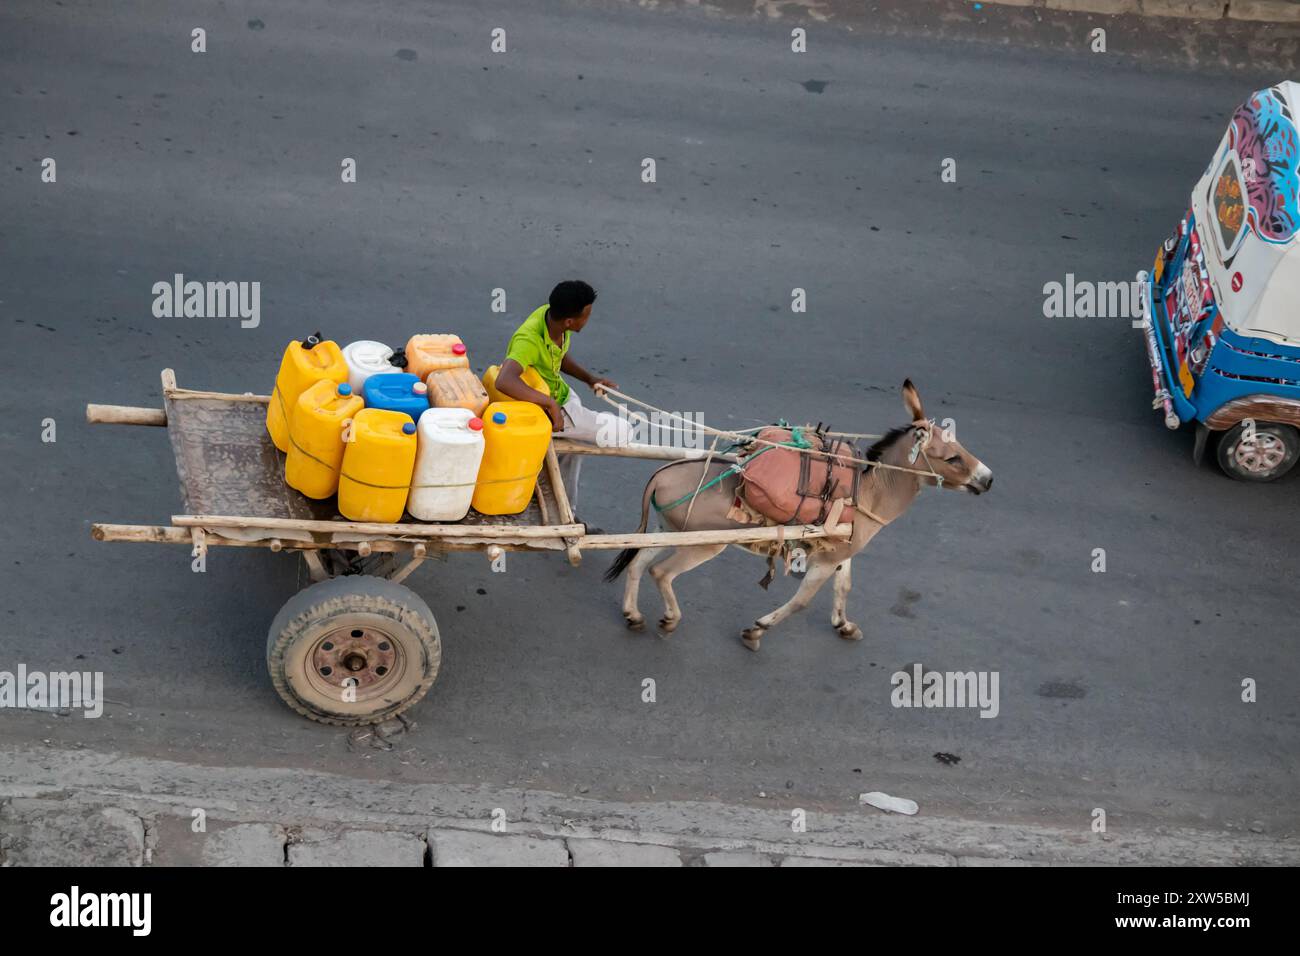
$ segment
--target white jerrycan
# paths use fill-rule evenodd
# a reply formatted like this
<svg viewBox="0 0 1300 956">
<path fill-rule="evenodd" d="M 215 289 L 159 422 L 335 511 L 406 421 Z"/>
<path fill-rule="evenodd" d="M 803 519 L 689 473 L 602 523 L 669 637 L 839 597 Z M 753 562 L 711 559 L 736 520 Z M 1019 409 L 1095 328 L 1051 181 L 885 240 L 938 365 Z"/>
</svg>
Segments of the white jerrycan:
<svg viewBox="0 0 1300 956">
<path fill-rule="evenodd" d="M 407 510 L 416 519 L 429 522 L 458 521 L 464 518 L 469 510 L 484 449 L 483 424 L 468 408 L 431 408 L 420 416 L 418 427 L 418 449 Z"/>
<path fill-rule="evenodd" d="M 394 350 L 385 344 L 376 341 L 360 340 L 349 344 L 343 348 L 342 353 L 348 369 L 348 383 L 351 387 L 353 394 L 361 395 L 365 381 L 372 375 L 400 371 L 390 361 L 394 355 Z"/>
</svg>

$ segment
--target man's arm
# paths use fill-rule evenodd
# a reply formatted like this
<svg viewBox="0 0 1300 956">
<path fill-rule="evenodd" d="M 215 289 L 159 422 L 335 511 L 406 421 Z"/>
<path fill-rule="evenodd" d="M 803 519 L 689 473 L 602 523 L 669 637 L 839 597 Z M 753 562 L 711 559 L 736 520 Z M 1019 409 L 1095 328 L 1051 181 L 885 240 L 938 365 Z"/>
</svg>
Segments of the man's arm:
<svg viewBox="0 0 1300 956">
<path fill-rule="evenodd" d="M 561 368 L 562 372 L 588 385 L 595 391 L 599 385 L 617 389 L 617 384 L 606 378 L 595 376 L 580 365 L 567 353 L 562 359 Z"/>
<path fill-rule="evenodd" d="M 522 379 L 523 367 L 516 359 L 507 358 L 501 366 L 495 384 L 498 391 L 514 400 L 531 402 L 540 406 L 546 411 L 552 423 L 553 431 L 562 431 L 564 426 L 562 413 L 558 403 L 553 397 L 529 387 Z"/>
</svg>

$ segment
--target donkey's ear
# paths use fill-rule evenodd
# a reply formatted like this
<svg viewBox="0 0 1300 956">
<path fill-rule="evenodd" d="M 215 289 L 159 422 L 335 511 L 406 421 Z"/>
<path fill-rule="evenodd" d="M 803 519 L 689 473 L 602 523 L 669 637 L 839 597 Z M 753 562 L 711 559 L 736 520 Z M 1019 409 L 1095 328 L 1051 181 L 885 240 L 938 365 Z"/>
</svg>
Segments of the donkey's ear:
<svg viewBox="0 0 1300 956">
<path fill-rule="evenodd" d="M 903 383 L 902 390 L 903 400 L 911 421 L 920 421 L 925 419 L 923 407 L 917 391 L 910 378 Z"/>
</svg>

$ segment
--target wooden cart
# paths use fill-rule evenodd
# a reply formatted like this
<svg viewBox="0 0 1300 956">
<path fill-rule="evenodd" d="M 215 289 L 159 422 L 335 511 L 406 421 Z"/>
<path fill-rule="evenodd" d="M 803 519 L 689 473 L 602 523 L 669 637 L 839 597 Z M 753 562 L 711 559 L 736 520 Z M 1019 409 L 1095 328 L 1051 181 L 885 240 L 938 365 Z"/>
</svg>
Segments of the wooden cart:
<svg viewBox="0 0 1300 956">
<path fill-rule="evenodd" d="M 267 665 L 275 689 L 289 706 L 310 719 L 339 726 L 378 723 L 405 711 L 425 695 L 440 671 L 441 635 L 427 602 L 401 583 L 422 563 L 441 552 L 480 551 L 493 561 L 508 551 L 555 551 L 577 567 L 585 550 L 727 542 L 737 544 L 825 537 L 826 530 L 817 526 L 729 530 L 588 535 L 584 524 L 576 521 L 556 462 L 558 452 L 670 460 L 705 456 L 703 451 L 655 446 L 603 448 L 554 439 L 528 509 L 516 516 L 486 516 L 474 512 L 456 524 L 348 522 L 337 515 L 333 500 L 309 500 L 283 483 L 284 459 L 265 431 L 267 396 L 179 389 L 171 369 L 162 372 L 163 408 L 87 404 L 88 422 L 167 427 L 175 457 L 185 513 L 172 516 L 170 526 L 93 524 L 95 540 L 188 545 L 196 571 L 203 568 L 210 547 L 253 547 L 300 554 L 313 582 L 287 602 L 272 622 L 267 639 Z"/>
</svg>

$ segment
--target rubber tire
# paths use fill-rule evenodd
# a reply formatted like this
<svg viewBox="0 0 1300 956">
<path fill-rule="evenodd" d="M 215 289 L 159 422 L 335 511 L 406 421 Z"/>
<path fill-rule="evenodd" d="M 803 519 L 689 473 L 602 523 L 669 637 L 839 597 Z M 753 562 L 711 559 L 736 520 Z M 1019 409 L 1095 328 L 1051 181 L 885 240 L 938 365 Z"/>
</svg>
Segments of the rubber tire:
<svg viewBox="0 0 1300 956">
<path fill-rule="evenodd" d="M 1216 451 L 1216 457 L 1222 472 L 1236 480 L 1251 482 L 1265 482 L 1277 480 L 1289 472 L 1295 465 L 1300 453 L 1300 433 L 1294 426 L 1278 423 L 1256 421 L 1255 428 L 1257 434 L 1269 434 L 1282 441 L 1285 447 L 1285 457 L 1281 464 L 1270 473 L 1261 475 L 1239 469 L 1234 462 L 1232 453 L 1235 449 L 1244 430 L 1244 425 L 1239 423 L 1219 436 Z"/>
<path fill-rule="evenodd" d="M 271 624 L 267 641 L 267 666 L 275 690 L 289 707 L 311 720 L 338 726 L 360 726 L 383 722 L 407 710 L 424 697 L 438 676 L 441 660 L 440 636 L 436 621 L 427 604 L 409 588 L 384 579 L 359 575 L 351 575 L 318 583 L 299 592 L 283 606 Z M 324 697 L 306 682 L 294 652 L 305 654 L 314 637 L 336 625 L 339 619 L 356 614 L 373 615 L 388 619 L 383 622 L 412 665 L 412 679 L 399 688 L 400 695 L 381 702 L 360 701 L 351 703 Z"/>
</svg>

